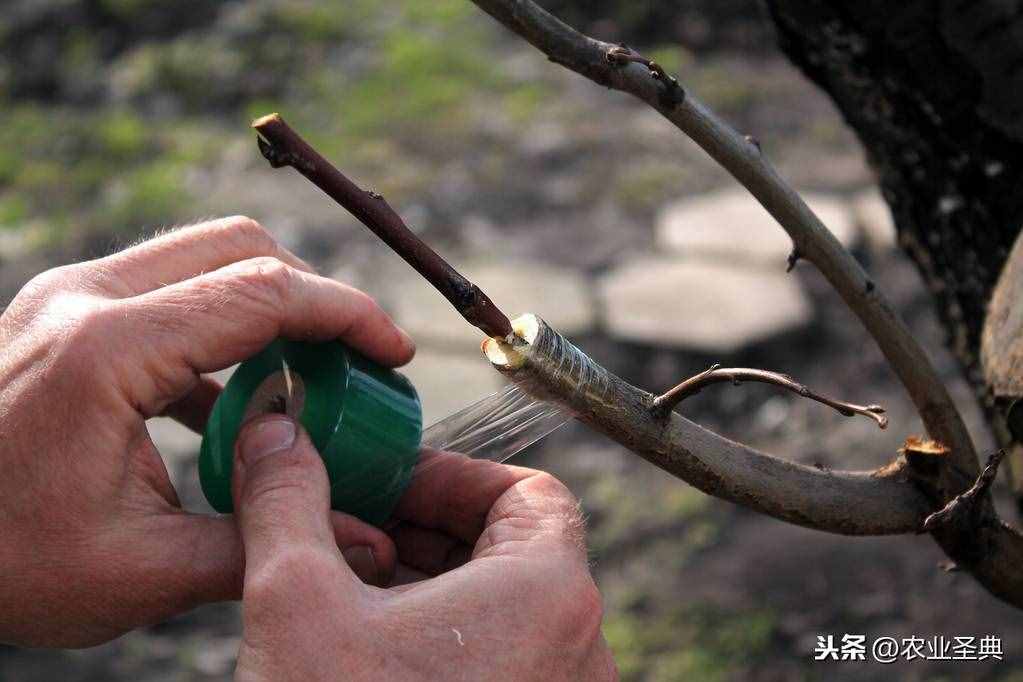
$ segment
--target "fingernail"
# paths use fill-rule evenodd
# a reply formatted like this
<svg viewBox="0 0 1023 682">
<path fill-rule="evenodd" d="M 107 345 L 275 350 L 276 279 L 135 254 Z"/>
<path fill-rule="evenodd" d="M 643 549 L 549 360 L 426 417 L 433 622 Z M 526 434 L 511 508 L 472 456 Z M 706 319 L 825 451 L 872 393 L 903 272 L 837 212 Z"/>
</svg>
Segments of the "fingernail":
<svg viewBox="0 0 1023 682">
<path fill-rule="evenodd" d="M 414 353 L 416 349 L 416 345 L 415 342 L 409 334 L 405 330 L 398 328 L 399 333 L 408 349 Z"/>
<path fill-rule="evenodd" d="M 244 428 L 239 444 L 239 455 L 245 463 L 253 463 L 269 455 L 290 449 L 296 440 L 296 427 L 294 422 L 287 417 L 279 416 L 272 418 L 265 419 Z"/>
<path fill-rule="evenodd" d="M 379 582 L 378 568 L 371 548 L 367 546 L 354 546 L 346 549 L 342 552 L 344 559 L 348 565 L 358 577 L 368 584 L 375 585 Z"/>
</svg>

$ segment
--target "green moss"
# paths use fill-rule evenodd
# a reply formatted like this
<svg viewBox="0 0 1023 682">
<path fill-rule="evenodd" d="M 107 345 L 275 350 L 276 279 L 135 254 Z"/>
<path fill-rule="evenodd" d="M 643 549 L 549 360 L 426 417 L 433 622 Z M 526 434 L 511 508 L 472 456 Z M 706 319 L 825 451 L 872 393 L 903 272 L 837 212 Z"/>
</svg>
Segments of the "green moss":
<svg viewBox="0 0 1023 682">
<path fill-rule="evenodd" d="M 187 167 L 172 161 L 155 161 L 126 173 L 117 179 L 110 192 L 105 212 L 115 230 L 136 230 L 141 227 L 164 224 L 174 221 L 187 213 L 186 204 L 188 195 L 185 189 L 184 176 Z"/>
<path fill-rule="evenodd" d="M 641 622 L 629 614 L 610 614 L 605 617 L 602 629 L 605 638 L 614 655 L 621 679 L 625 681 L 637 679 L 646 668 L 646 643 L 642 636 L 644 634 Z"/>
<path fill-rule="evenodd" d="M 99 5 L 105 10 L 111 14 L 123 20 L 129 21 L 137 18 L 147 10 L 151 4 L 151 0 L 99 0 Z"/>
<path fill-rule="evenodd" d="M 175 18 L 172 10 L 140 0 L 102 0 L 102 11 L 122 22 L 138 22 L 140 31 L 159 38 L 135 37 L 116 56 L 103 55 L 93 33 L 71 31 L 61 38 L 56 73 L 62 92 L 72 92 L 75 79 L 71 62 L 82 63 L 103 88 L 89 91 L 89 105 L 0 101 L 0 186 L 5 224 L 47 225 L 47 238 L 59 239 L 71 225 L 77 231 L 126 233 L 148 224 L 176 221 L 192 214 L 184 179 L 192 169 L 215 165 L 226 151 L 252 144 L 247 125 L 253 117 L 278 109 L 328 155 L 349 167 L 374 169 L 382 191 L 419 192 L 430 175 L 421 153 L 426 146 L 457 154 L 457 145 L 469 145 L 476 100 L 499 101 L 510 119 L 524 124 L 542 104 L 546 91 L 543 86 L 517 83 L 493 63 L 493 24 L 462 0 L 402 0 L 388 5 L 371 0 L 276 0 L 218 8 L 198 0 L 189 0 L 188 7 L 217 19 L 203 22 Z M 395 157 L 406 160 L 396 168 Z"/>
<path fill-rule="evenodd" d="M 0 228 L 11 228 L 17 226 L 29 216 L 30 208 L 27 202 L 21 197 L 17 195 L 8 193 L 0 196 Z"/>
<path fill-rule="evenodd" d="M 503 97 L 503 110 L 513 124 L 524 125 L 539 111 L 544 103 L 551 95 L 551 88 L 542 83 L 531 82 L 518 85 L 507 92 Z"/>
<path fill-rule="evenodd" d="M 147 133 L 145 124 L 138 116 L 126 111 L 117 111 L 100 117 L 95 133 L 101 152 L 120 160 L 133 158 L 138 156 L 144 151 L 147 140 Z"/>
<path fill-rule="evenodd" d="M 343 40 L 357 35 L 359 23 L 372 20 L 372 8 L 369 3 L 364 1 L 346 2 L 314 2 L 308 1 L 282 3 L 270 10 L 265 25 L 278 34 L 290 35 L 303 40 L 320 42 Z"/>
<path fill-rule="evenodd" d="M 721 682 L 728 679 L 731 667 L 727 662 L 727 658 L 721 659 L 716 652 L 698 649 L 687 649 L 668 654 L 659 658 L 652 667 L 650 678 L 654 682 L 676 682 L 680 680 L 698 680 L 702 682 Z"/>
<path fill-rule="evenodd" d="M 589 532 L 589 543 L 594 552 L 598 554 L 608 551 L 617 543 L 627 541 L 632 537 L 650 530 L 666 527 L 677 529 L 669 541 L 671 555 L 679 562 L 685 562 L 692 552 L 705 546 L 715 537 L 715 524 L 711 519 L 702 517 L 710 498 L 693 487 L 672 481 L 646 489 L 644 495 L 640 496 L 622 486 L 619 476 L 607 475 L 594 480 L 583 495 L 585 506 L 596 513 Z"/>
<path fill-rule="evenodd" d="M 726 63 L 710 61 L 687 73 L 687 81 L 693 92 L 720 115 L 728 116 L 741 112 L 753 104 L 757 95 L 757 87 L 751 75 L 741 73 L 735 68 Z"/>
<path fill-rule="evenodd" d="M 623 681 L 646 679 L 670 681 L 686 679 L 709 681 L 731 679 L 767 654 L 775 628 L 775 618 L 766 611 L 749 611 L 727 612 L 707 606 L 685 606 L 665 614 L 627 612 L 607 615 L 602 631 L 616 657 Z"/>
<path fill-rule="evenodd" d="M 668 200 L 679 195 L 689 175 L 689 171 L 677 162 L 649 161 L 639 164 L 626 164 L 618 170 L 614 178 L 613 191 L 615 199 L 630 211 L 652 211 Z"/>
<path fill-rule="evenodd" d="M 671 75 L 677 75 L 693 62 L 693 58 L 692 54 L 680 46 L 670 45 L 661 45 L 646 52 L 646 56 L 659 64 Z"/>
<path fill-rule="evenodd" d="M 477 10 L 468 3 L 461 0 L 433 0 L 429 2 L 422 2 L 418 0 L 403 0 L 403 12 L 406 20 L 414 24 L 420 22 L 440 25 L 461 24 L 465 19 L 476 16 Z"/>
</svg>

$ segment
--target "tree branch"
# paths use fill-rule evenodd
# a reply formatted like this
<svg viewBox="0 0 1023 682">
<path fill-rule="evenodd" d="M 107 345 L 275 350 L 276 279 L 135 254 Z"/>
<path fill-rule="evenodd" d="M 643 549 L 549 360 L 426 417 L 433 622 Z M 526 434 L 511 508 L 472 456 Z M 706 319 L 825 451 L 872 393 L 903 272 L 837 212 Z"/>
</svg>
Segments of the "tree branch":
<svg viewBox="0 0 1023 682">
<path fill-rule="evenodd" d="M 740 135 L 676 82 L 664 78 L 630 50 L 585 36 L 528 0 L 472 0 L 476 5 L 543 52 L 548 58 L 604 86 L 629 93 L 649 104 L 697 143 L 748 190 L 789 234 L 794 246 L 790 266 L 800 257 L 813 263 L 866 327 L 907 391 L 930 436 L 949 449 L 933 478 L 917 477 L 916 484 L 930 500 L 931 508 L 942 506 L 970 487 L 980 471 L 975 450 L 962 418 L 930 359 L 871 279 L 791 187 L 784 182 L 764 156 L 755 138 Z M 808 526 L 842 528 L 841 517 L 818 522 L 803 517 L 803 512 L 828 515 L 823 500 L 808 500 L 806 491 L 789 490 L 801 511 L 789 509 L 785 498 L 769 492 L 772 481 L 766 475 L 746 486 L 724 480 L 706 480 L 709 463 L 671 439 L 691 430 L 678 427 L 680 417 L 672 414 L 662 443 L 648 441 L 635 431 L 600 427 L 615 415 L 603 401 L 588 406 L 577 397 L 591 395 L 583 388 L 571 398 L 579 405 L 582 419 L 654 462 L 705 490 L 724 485 L 719 496 L 741 501 L 764 512 Z M 990 498 L 982 495 L 977 525 L 941 524 L 931 533 L 949 557 L 976 577 L 992 594 L 1023 607 L 1023 535 L 997 519 Z M 852 528 L 870 528 L 862 513 L 890 513 L 891 508 L 876 501 L 867 489 L 859 501 L 850 500 L 845 512 L 856 519 Z M 722 443 L 701 438 L 693 440 L 714 452 L 726 451 Z M 639 420 L 653 419 L 648 408 L 632 416 Z M 632 412 L 639 397 L 626 395 L 632 401 L 626 411 Z M 739 469 L 728 469 L 728 476 L 742 476 Z M 820 485 L 817 479 L 804 479 L 806 485 Z M 747 456 L 748 464 L 764 463 Z"/>
<path fill-rule="evenodd" d="M 913 444 L 911 464 L 910 453 L 875 471 L 842 471 L 822 470 L 773 457 L 709 431 L 673 412 L 659 420 L 650 411 L 654 396 L 625 382 L 592 360 L 536 316 L 525 315 L 513 321 L 516 338 L 514 345 L 498 339 L 485 339 L 482 350 L 493 366 L 529 393 L 571 411 L 576 418 L 659 467 L 711 495 L 797 525 L 845 535 L 888 535 L 920 532 L 942 492 L 933 486 L 932 476 L 947 467 L 948 449 L 935 442 Z M 1018 532 L 993 516 L 992 505 L 981 503 L 969 520 L 958 514 L 955 521 L 933 531 L 936 536 L 947 530 L 957 540 L 946 549 L 948 556 L 994 594 L 1017 607 L 1023 607 L 1023 543 Z"/>
<path fill-rule="evenodd" d="M 647 59 L 622 56 L 622 48 L 581 34 L 529 0 L 472 0 L 477 6 L 540 50 L 550 59 L 606 87 L 626 92 L 648 103 L 694 141 L 750 191 L 789 234 L 798 257 L 813 263 L 866 327 L 907 390 L 932 437 L 947 445 L 958 470 L 968 474 L 948 483 L 963 490 L 971 484 L 979 469 L 972 440 L 945 386 L 925 352 L 863 269 L 765 158 L 758 144 L 735 131 L 688 91 L 683 98 L 664 95 L 675 87 L 660 77 L 652 78 Z"/>
<path fill-rule="evenodd" d="M 978 510 L 981 505 L 978 504 L 993 482 L 997 474 L 998 469 L 1005 456 L 1006 452 L 1002 449 L 991 454 L 985 467 L 972 487 L 965 492 L 958 495 L 941 509 L 929 515 L 922 526 L 921 532 L 930 532 L 940 526 L 951 522 L 965 515 Z"/>
<path fill-rule="evenodd" d="M 875 421 L 882 430 L 888 426 L 888 419 L 882 406 L 874 404 L 864 406 L 836 400 L 817 393 L 785 374 L 765 370 L 744 368 L 722 368 L 718 365 L 713 365 L 707 370 L 688 378 L 652 400 L 651 410 L 655 417 L 663 417 L 682 401 L 710 385 L 727 382 L 737 386 L 745 381 L 758 382 L 775 385 L 795 393 L 803 397 L 819 402 L 832 408 L 845 416 L 863 415 Z"/>
<path fill-rule="evenodd" d="M 412 232 L 380 194 L 360 189 L 288 126 L 279 114 L 273 113 L 255 120 L 251 125 L 257 132 L 260 151 L 273 167 L 291 166 L 303 175 L 355 216 L 414 268 L 449 301 L 466 320 L 489 336 L 504 338 L 511 336 L 511 327 L 507 316 L 501 312 L 485 293 L 455 270 L 428 245 Z"/>
<path fill-rule="evenodd" d="M 885 535 L 917 532 L 933 507 L 929 498 L 918 489 L 906 470 L 904 459 L 876 471 L 825 471 L 768 455 L 713 433 L 673 412 L 660 419 L 650 411 L 655 396 L 631 385 L 603 368 L 539 318 L 526 314 L 512 322 L 517 338 L 515 345 L 492 339 L 484 341 L 483 352 L 494 367 L 531 394 L 562 406 L 587 425 L 618 442 L 650 462 L 711 495 L 740 504 L 754 510 L 802 526 L 845 535 Z"/>
</svg>

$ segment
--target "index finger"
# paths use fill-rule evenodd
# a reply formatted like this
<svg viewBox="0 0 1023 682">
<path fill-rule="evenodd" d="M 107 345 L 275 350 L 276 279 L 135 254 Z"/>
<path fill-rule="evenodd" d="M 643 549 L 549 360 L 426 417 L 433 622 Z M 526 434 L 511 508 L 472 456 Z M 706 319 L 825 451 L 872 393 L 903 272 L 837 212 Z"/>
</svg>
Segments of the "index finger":
<svg viewBox="0 0 1023 682">
<path fill-rule="evenodd" d="M 277 337 L 314 341 L 342 340 L 371 359 L 389 367 L 406 363 L 414 353 L 414 343 L 368 295 L 335 281 L 297 270 L 274 258 L 256 258 L 116 303 L 117 323 L 145 342 L 140 345 L 155 381 L 142 384 L 143 393 L 134 397 L 148 413 L 156 414 L 195 388 L 197 375 L 217 371 L 253 356 Z"/>
<path fill-rule="evenodd" d="M 139 244 L 96 261 L 96 265 L 105 268 L 128 287 L 132 295 L 137 295 L 194 277 L 204 272 L 210 272 L 236 262 L 263 256 L 274 257 L 299 270 L 314 272 L 310 266 L 278 243 L 268 231 L 255 221 L 245 216 L 231 216 L 171 230 Z"/>
</svg>

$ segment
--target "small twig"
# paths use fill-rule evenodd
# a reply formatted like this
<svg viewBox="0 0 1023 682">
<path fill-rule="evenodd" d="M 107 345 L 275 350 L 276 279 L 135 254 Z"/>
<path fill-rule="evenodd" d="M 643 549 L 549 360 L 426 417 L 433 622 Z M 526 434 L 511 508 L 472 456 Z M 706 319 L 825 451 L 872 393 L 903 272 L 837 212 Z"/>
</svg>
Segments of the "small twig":
<svg viewBox="0 0 1023 682">
<path fill-rule="evenodd" d="M 1005 449 L 997 451 L 990 455 L 985 467 L 972 486 L 966 491 L 956 496 L 941 509 L 929 515 L 925 520 L 920 532 L 931 532 L 936 528 L 949 522 L 958 517 L 975 509 L 978 502 L 990 487 L 996 476 L 999 467 L 1006 454 Z"/>
<path fill-rule="evenodd" d="M 460 274 L 429 246 L 414 234 L 379 193 L 362 190 L 325 159 L 284 122 L 279 114 L 274 113 L 255 120 L 252 125 L 260 136 L 258 140 L 260 151 L 273 167 L 291 166 L 303 175 L 355 216 L 416 270 L 448 300 L 465 319 L 491 337 L 510 338 L 513 330 L 507 317 L 481 289 Z"/>
<path fill-rule="evenodd" d="M 663 416 L 671 412 L 677 404 L 712 384 L 728 382 L 738 385 L 745 381 L 759 382 L 775 385 L 826 405 L 846 416 L 863 415 L 875 421 L 881 429 L 885 429 L 889 423 L 884 408 L 875 404 L 863 406 L 836 400 L 817 393 L 787 375 L 766 370 L 743 368 L 722 368 L 718 365 L 713 365 L 708 369 L 683 381 L 671 389 L 656 397 L 651 404 L 651 412 L 658 416 Z"/>
</svg>

